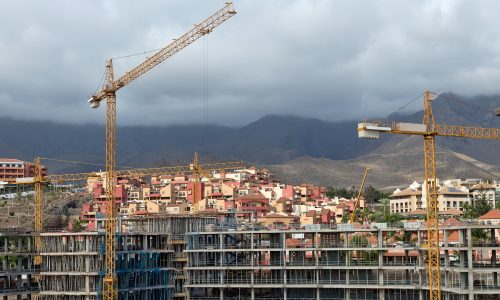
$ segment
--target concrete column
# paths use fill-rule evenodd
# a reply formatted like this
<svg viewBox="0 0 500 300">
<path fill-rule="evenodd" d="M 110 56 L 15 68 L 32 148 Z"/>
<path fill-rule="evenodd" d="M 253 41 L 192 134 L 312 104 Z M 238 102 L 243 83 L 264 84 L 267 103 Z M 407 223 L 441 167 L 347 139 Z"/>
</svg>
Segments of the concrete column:
<svg viewBox="0 0 500 300">
<path fill-rule="evenodd" d="M 8 265 L 8 256 L 4 256 L 3 263 L 1 264 L 3 264 L 2 268 L 4 269 L 2 270 L 7 270 L 9 266 Z"/>
<path fill-rule="evenodd" d="M 474 298 L 473 291 L 474 291 L 474 287 L 473 282 L 474 284 L 473 267 L 473 263 L 472 242 L 472 230 L 469 226 L 466 231 L 467 245 L 467 258 L 468 266 L 467 264 L 468 271 L 468 275 L 469 295 L 469 299 Z"/>
<path fill-rule="evenodd" d="M 286 300 L 287 300 L 287 290 L 286 286 L 283 290 L 283 299 Z"/>
<path fill-rule="evenodd" d="M 252 286 L 251 291 L 251 300 L 255 300 L 255 290 Z"/>
<path fill-rule="evenodd" d="M 148 237 L 149 236 L 145 235 L 143 237 L 143 250 L 148 250 Z"/>
<path fill-rule="evenodd" d="M 220 288 L 220 300 L 223 300 L 224 298 L 224 289 L 222 288 Z"/>
<path fill-rule="evenodd" d="M 285 282 L 283 282 L 286 287 L 287 284 L 287 273 L 286 269 L 283 269 L 283 281 Z M 253 285 L 253 282 L 252 283 Z M 286 288 L 285 289 L 286 291 Z"/>
<path fill-rule="evenodd" d="M 253 291 L 254 279 L 254 270 L 252 270 L 251 275 L 251 283 L 252 289 Z"/>
<path fill-rule="evenodd" d="M 86 292 L 90 292 L 90 283 L 89 276 L 85 276 L 85 290 Z"/>
<path fill-rule="evenodd" d="M 320 293 L 320 288 L 316 288 L 316 300 L 321 300 Z"/>
<path fill-rule="evenodd" d="M 128 238 L 126 234 L 122 235 L 122 241 L 123 249 L 124 251 L 128 251 Z"/>
<path fill-rule="evenodd" d="M 384 274 L 382 268 L 384 263 L 384 259 L 383 257 L 384 251 L 382 250 L 377 250 L 378 256 L 378 265 L 379 269 L 377 270 L 378 280 L 378 285 L 383 287 L 384 283 Z M 383 233 L 380 228 L 377 232 L 377 247 L 379 248 L 383 248 Z M 378 295 L 379 299 L 383 299 L 384 295 L 383 290 L 379 290 L 379 294 Z"/>
<path fill-rule="evenodd" d="M 385 300 L 385 290 L 383 289 L 379 289 L 378 292 L 378 300 Z"/>
</svg>

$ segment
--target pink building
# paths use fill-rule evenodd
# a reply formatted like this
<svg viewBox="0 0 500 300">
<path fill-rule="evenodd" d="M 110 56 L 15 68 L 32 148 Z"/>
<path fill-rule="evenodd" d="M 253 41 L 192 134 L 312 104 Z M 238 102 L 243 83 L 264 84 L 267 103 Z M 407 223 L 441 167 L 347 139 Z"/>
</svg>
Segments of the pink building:
<svg viewBox="0 0 500 300">
<path fill-rule="evenodd" d="M 240 211 L 252 213 L 258 217 L 265 216 L 270 210 L 269 204 L 269 200 L 265 196 L 258 192 L 257 193 L 253 193 L 245 195 L 239 196 L 237 200 L 237 209 Z"/>
</svg>

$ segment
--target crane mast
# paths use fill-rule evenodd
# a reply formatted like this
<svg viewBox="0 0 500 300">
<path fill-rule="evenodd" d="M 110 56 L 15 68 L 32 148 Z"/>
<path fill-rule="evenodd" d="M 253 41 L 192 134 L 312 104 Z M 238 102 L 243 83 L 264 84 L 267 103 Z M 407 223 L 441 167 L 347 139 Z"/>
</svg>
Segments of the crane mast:
<svg viewBox="0 0 500 300">
<path fill-rule="evenodd" d="M 365 170 L 360 188 L 355 202 L 353 208 L 353 210 L 350 216 L 349 220 L 349 224 L 353 223 L 355 221 L 356 211 L 357 208 L 359 204 L 362 193 L 367 176 L 369 170 L 368 166 Z"/>
<path fill-rule="evenodd" d="M 43 171 L 40 160 L 40 157 L 37 157 L 34 161 L 34 175 L 35 203 L 34 212 L 35 218 L 34 222 L 35 238 L 35 249 L 36 255 L 34 259 L 34 265 L 41 265 L 42 261 L 42 257 L 40 256 L 41 248 L 41 238 L 40 234 L 43 229 L 43 222 L 42 209 L 43 211 L 42 195 Z"/>
<path fill-rule="evenodd" d="M 88 101 L 92 108 L 97 108 L 102 100 L 106 98 L 106 172 L 107 176 L 106 187 L 106 208 L 105 241 L 106 250 L 105 259 L 105 275 L 103 279 L 103 300 L 113 300 L 118 298 L 118 290 L 116 274 L 116 210 L 115 203 L 116 169 L 116 91 L 127 85 L 176 53 L 180 51 L 201 37 L 209 33 L 215 28 L 230 18 L 236 13 L 234 9 L 233 5 L 230 1 L 220 10 L 215 13 L 173 42 L 160 50 L 152 56 L 115 81 L 114 76 L 112 60 L 108 60 L 106 64 L 106 81 L 103 89 L 91 97 Z"/>
<path fill-rule="evenodd" d="M 435 136 L 442 136 L 467 138 L 500 140 L 500 128 L 485 128 L 477 127 L 436 124 L 433 116 L 431 91 L 424 91 L 424 112 L 422 124 L 413 123 L 391 122 L 376 122 L 371 121 L 363 122 L 358 124 L 358 134 L 360 138 L 379 138 L 380 133 L 404 134 L 409 135 L 418 135 L 423 136 L 424 142 L 424 164 L 425 186 L 427 213 L 427 244 L 429 291 L 431 300 L 437 300 L 441 299 L 440 259 L 439 240 L 437 186 L 436 163 Z"/>
<path fill-rule="evenodd" d="M 114 72 L 111 58 L 107 63 L 106 82 L 105 87 L 106 91 L 106 184 L 105 193 L 106 197 L 105 208 L 106 213 L 105 226 L 105 247 L 106 251 L 105 260 L 105 274 L 103 278 L 103 299 L 118 299 L 118 292 L 116 272 L 116 218 L 115 193 L 117 177 L 115 167 L 116 169 L 116 92 L 112 88 L 114 80 Z"/>
<path fill-rule="evenodd" d="M 40 156 L 34 160 L 34 174 L 33 181 L 24 181 L 18 184 L 33 184 L 35 188 L 35 208 L 34 212 L 35 246 L 35 250 L 34 265 L 41 265 L 42 259 L 40 254 L 42 246 L 42 242 L 40 234 L 43 229 L 43 185 L 49 183 L 59 183 L 75 181 L 81 181 L 85 180 L 89 177 L 98 176 L 97 172 L 66 174 L 44 175 Z M 185 166 L 171 166 L 151 168 L 141 168 L 115 171 L 115 176 L 148 176 L 165 174 L 188 173 L 193 172 L 193 164 Z M 246 165 L 244 161 L 234 161 L 232 162 L 225 162 L 202 164 L 196 163 L 198 169 L 206 171 L 209 170 L 231 170 L 244 169 Z M 35 274 L 35 281 L 40 279 L 39 274 Z M 109 180 L 106 180 L 107 184 L 107 188 Z"/>
<path fill-rule="evenodd" d="M 430 294 L 430 299 L 440 299 L 440 261 L 439 238 L 439 234 L 437 189 L 436 159 L 435 150 L 435 137 L 437 133 L 435 130 L 434 116 L 432 110 L 430 91 L 425 91 L 424 96 L 424 110 L 423 123 L 426 127 L 426 134 L 423 135 L 424 141 L 424 172 L 426 188 L 427 222 L 427 236 L 428 270 Z"/>
<path fill-rule="evenodd" d="M 200 202 L 203 198 L 199 184 L 203 175 L 205 177 L 213 180 L 213 176 L 208 172 L 211 171 L 218 170 L 222 170 L 225 168 L 217 168 L 210 164 L 205 165 L 199 164 L 199 157 L 197 152 L 195 152 L 192 164 L 190 164 L 190 169 L 192 173 L 193 177 L 193 208 L 195 212 L 200 212 Z M 208 206 L 208 197 L 205 201 L 205 208 L 209 207 Z M 241 168 L 245 168 L 245 164 L 240 164 Z"/>
</svg>

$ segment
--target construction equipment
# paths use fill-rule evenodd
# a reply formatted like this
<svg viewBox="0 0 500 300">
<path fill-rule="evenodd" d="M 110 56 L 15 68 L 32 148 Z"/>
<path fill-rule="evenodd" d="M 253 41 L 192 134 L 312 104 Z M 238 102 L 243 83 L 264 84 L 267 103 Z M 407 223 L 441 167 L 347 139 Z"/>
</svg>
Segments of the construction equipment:
<svg viewBox="0 0 500 300">
<path fill-rule="evenodd" d="M 424 115 L 422 124 L 412 123 L 390 122 L 364 122 L 358 124 L 358 134 L 360 138 L 379 138 L 380 132 L 397 134 L 416 135 L 424 136 L 424 165 L 427 214 L 428 238 L 427 246 L 428 252 L 428 269 L 429 277 L 430 299 L 435 300 L 441 298 L 440 287 L 440 267 L 439 244 L 438 212 L 437 187 L 435 140 L 436 136 L 488 139 L 500 140 L 500 128 L 486 128 L 459 126 L 444 125 L 435 123 L 432 107 L 431 91 L 425 91 L 424 96 Z"/>
<path fill-rule="evenodd" d="M 34 212 L 35 216 L 35 232 L 41 232 L 43 229 L 43 196 L 42 189 L 43 185 L 51 183 L 76 182 L 86 180 L 90 177 L 96 177 L 100 176 L 99 172 L 49 175 L 45 176 L 41 173 L 42 168 L 41 163 L 42 158 L 39 157 L 34 160 L 35 176 L 32 181 L 28 180 L 24 180 L 18 184 L 34 184 L 35 188 L 35 208 Z M 136 176 L 148 176 L 174 174 L 182 173 L 185 174 L 193 173 L 193 164 L 188 165 L 158 167 L 152 168 L 140 168 L 115 171 L 117 177 Z M 197 167 L 195 169 L 203 170 L 203 174 L 207 174 L 207 171 L 226 170 L 234 170 L 243 169 L 247 166 L 244 161 L 234 161 L 232 162 L 225 162 L 202 164 L 196 163 Z M 41 243 L 39 242 L 35 242 L 36 251 L 39 251 Z"/>
<path fill-rule="evenodd" d="M 41 250 L 41 238 L 40 234 L 43 229 L 43 217 L 42 213 L 43 207 L 42 191 L 43 175 L 43 171 L 39 156 L 34 161 L 34 178 L 35 200 L 34 214 L 35 220 L 34 219 L 35 241 L 35 248 L 36 254 L 34 260 L 34 265 L 41 265 L 42 261 L 42 257 L 39 255 Z"/>
<path fill-rule="evenodd" d="M 362 193 L 366 179 L 369 170 L 368 166 L 365 170 L 361 185 L 355 202 L 353 207 L 353 211 L 351 213 L 348 224 L 349 223 L 350 224 L 354 222 L 356 215 L 356 210 L 359 204 Z"/>
<path fill-rule="evenodd" d="M 199 163 L 199 157 L 196 151 L 193 158 L 193 162 L 190 165 L 190 171 L 192 172 L 193 184 L 193 208 L 195 212 L 200 212 L 200 202 L 203 198 L 203 195 L 199 195 L 201 191 L 199 183 L 201 182 L 201 178 L 204 177 L 209 179 L 213 179 L 213 177 L 210 173 L 211 171 L 228 169 L 226 168 L 219 168 L 217 165 L 219 164 L 213 164 L 213 166 L 208 164 L 203 165 Z M 244 163 L 240 164 L 240 169 L 244 169 L 245 167 Z M 208 205 L 208 199 L 206 199 L 205 206 L 206 208 Z"/>
<path fill-rule="evenodd" d="M 115 170 L 116 162 L 116 92 L 184 48 L 203 36 L 210 33 L 213 29 L 230 18 L 236 13 L 231 2 L 229 2 L 220 10 L 202 22 L 167 46 L 160 50 L 152 56 L 115 81 L 112 60 L 108 60 L 106 64 L 106 82 L 102 89 L 88 100 L 92 108 L 97 108 L 102 100 L 106 99 L 106 171 L 108 180 L 106 186 L 106 221 L 105 230 L 106 234 L 105 239 L 106 248 L 105 267 L 105 275 L 103 279 L 103 300 L 117 299 L 118 295 L 118 291 L 116 275 L 116 217 L 114 192 L 116 184 L 116 174 Z"/>
</svg>

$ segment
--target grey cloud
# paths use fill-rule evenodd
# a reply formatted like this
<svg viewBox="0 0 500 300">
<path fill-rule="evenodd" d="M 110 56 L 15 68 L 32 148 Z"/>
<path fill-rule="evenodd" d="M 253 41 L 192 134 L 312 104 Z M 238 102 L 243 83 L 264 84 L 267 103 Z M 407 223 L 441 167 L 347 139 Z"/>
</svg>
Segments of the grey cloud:
<svg viewBox="0 0 500 300">
<path fill-rule="evenodd" d="M 467 95 L 500 93 L 500 22 L 496 14 L 500 9 L 498 1 L 396 1 L 304 1 L 277 0 L 269 1 L 235 0 L 238 14 L 207 37 L 190 46 L 118 93 L 118 122 L 122 125 L 158 125 L 198 123 L 203 119 L 203 78 L 204 48 L 208 49 L 209 122 L 230 125 L 242 125 L 266 114 L 294 114 L 332 120 L 358 119 L 386 116 L 427 88 L 437 91 L 451 91 Z M 161 47 L 221 7 L 224 1 L 187 0 L 183 1 L 62 1 L 12 1 L 2 1 L 0 43 L 0 115 L 28 119 L 43 119 L 61 122 L 104 122 L 103 108 L 97 112 L 88 108 L 86 99 L 95 90 L 103 72 L 105 59 Z M 118 76 L 145 58 L 144 57 L 114 61 Z"/>
</svg>

